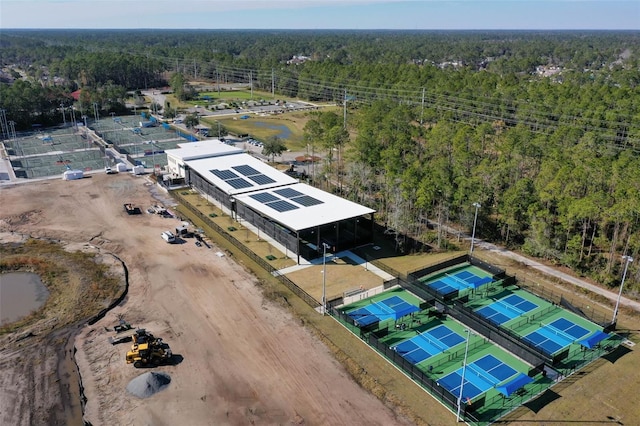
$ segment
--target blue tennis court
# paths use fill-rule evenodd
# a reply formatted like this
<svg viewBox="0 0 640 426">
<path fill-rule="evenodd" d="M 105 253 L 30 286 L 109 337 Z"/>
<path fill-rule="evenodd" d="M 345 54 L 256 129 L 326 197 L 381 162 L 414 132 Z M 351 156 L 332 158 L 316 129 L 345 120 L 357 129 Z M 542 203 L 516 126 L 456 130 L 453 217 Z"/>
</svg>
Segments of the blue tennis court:
<svg viewBox="0 0 640 426">
<path fill-rule="evenodd" d="M 425 332 L 421 333 L 410 339 L 406 340 L 391 348 L 413 364 L 417 364 L 433 356 L 443 352 L 456 345 L 465 341 L 464 337 L 461 336 L 444 325 L 440 325 Z"/>
<path fill-rule="evenodd" d="M 541 349 L 548 354 L 553 354 L 565 348 L 581 338 L 589 334 L 588 330 L 580 326 L 565 318 L 559 318 L 548 324 L 543 324 L 540 328 L 525 336 L 523 338 Z"/>
<path fill-rule="evenodd" d="M 529 301 L 516 294 L 512 294 L 489 305 L 483 307 L 475 311 L 487 319 L 499 325 L 500 325 L 539 307 L 534 303 Z"/>
<path fill-rule="evenodd" d="M 442 386 L 456 396 L 460 395 L 460 386 L 462 385 L 462 396 L 464 400 L 469 399 L 473 399 L 490 389 L 518 374 L 517 371 L 508 365 L 491 355 L 486 355 L 476 361 L 458 369 L 437 381 Z M 462 384 L 462 374 L 463 368 L 465 369 L 464 374 L 464 384 Z"/>
<path fill-rule="evenodd" d="M 381 321 L 392 319 L 396 320 L 411 313 L 419 311 L 420 308 L 405 301 L 401 298 L 397 296 L 393 296 L 378 302 L 372 302 L 368 305 L 354 310 L 348 313 L 348 314 L 358 326 L 363 327 Z"/>
<path fill-rule="evenodd" d="M 469 271 L 464 270 L 453 274 L 449 274 L 445 273 L 436 280 L 427 285 L 442 294 L 447 294 L 466 289 L 475 289 L 492 281 L 492 277 L 479 277 Z"/>
<path fill-rule="evenodd" d="M 590 333 L 590 331 L 580 326 L 565 318 L 559 318 L 547 325 L 548 327 L 552 327 L 562 332 L 567 335 L 571 336 L 574 340 L 578 340 Z"/>
</svg>

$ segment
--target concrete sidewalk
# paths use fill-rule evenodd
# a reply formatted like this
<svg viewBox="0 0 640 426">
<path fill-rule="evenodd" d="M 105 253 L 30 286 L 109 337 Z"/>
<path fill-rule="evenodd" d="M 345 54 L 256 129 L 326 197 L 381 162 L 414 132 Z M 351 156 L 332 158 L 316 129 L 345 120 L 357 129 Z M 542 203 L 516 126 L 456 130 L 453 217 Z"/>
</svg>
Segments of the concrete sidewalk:
<svg viewBox="0 0 640 426">
<path fill-rule="evenodd" d="M 346 257 L 350 258 L 353 262 L 362 267 L 366 270 L 371 272 L 382 278 L 385 282 L 394 278 L 396 278 L 391 275 L 381 270 L 377 267 L 361 258 L 348 250 L 347 250 L 334 254 L 326 254 L 326 261 L 328 262 L 333 261 L 334 258 L 341 258 Z M 303 263 L 279 270 L 274 273 L 282 275 L 306 268 L 313 265 L 323 265 L 323 258 L 321 257 L 307 261 Z"/>
</svg>

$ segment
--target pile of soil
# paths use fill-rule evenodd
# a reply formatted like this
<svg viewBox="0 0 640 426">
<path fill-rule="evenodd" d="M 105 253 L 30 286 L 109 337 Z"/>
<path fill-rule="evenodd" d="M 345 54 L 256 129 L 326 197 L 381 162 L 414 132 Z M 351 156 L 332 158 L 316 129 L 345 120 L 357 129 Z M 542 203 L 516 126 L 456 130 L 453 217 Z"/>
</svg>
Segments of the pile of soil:
<svg viewBox="0 0 640 426">
<path fill-rule="evenodd" d="M 127 391 L 132 394 L 140 398 L 148 398 L 167 387 L 171 381 L 171 379 L 169 375 L 165 373 L 149 372 L 141 375 L 131 380 L 127 386 Z"/>
</svg>

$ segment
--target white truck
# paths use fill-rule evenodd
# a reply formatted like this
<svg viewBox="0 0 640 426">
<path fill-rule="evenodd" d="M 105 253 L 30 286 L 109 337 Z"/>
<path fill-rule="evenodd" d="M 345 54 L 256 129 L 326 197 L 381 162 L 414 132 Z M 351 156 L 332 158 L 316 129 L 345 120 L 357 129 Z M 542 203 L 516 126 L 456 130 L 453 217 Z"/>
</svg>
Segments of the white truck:
<svg viewBox="0 0 640 426">
<path fill-rule="evenodd" d="M 163 233 L 162 231 L 161 237 L 168 243 L 174 243 L 176 240 L 176 238 L 174 234 L 170 231 L 164 231 Z"/>
</svg>

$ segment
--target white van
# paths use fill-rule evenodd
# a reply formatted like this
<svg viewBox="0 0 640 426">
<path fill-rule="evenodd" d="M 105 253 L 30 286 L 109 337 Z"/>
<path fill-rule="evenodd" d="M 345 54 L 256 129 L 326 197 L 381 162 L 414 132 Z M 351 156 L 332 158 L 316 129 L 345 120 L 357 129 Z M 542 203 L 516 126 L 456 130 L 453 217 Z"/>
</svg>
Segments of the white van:
<svg viewBox="0 0 640 426">
<path fill-rule="evenodd" d="M 161 237 L 168 243 L 174 243 L 176 240 L 176 238 L 174 234 L 170 231 L 164 231 L 163 233 L 162 231 Z"/>
</svg>

